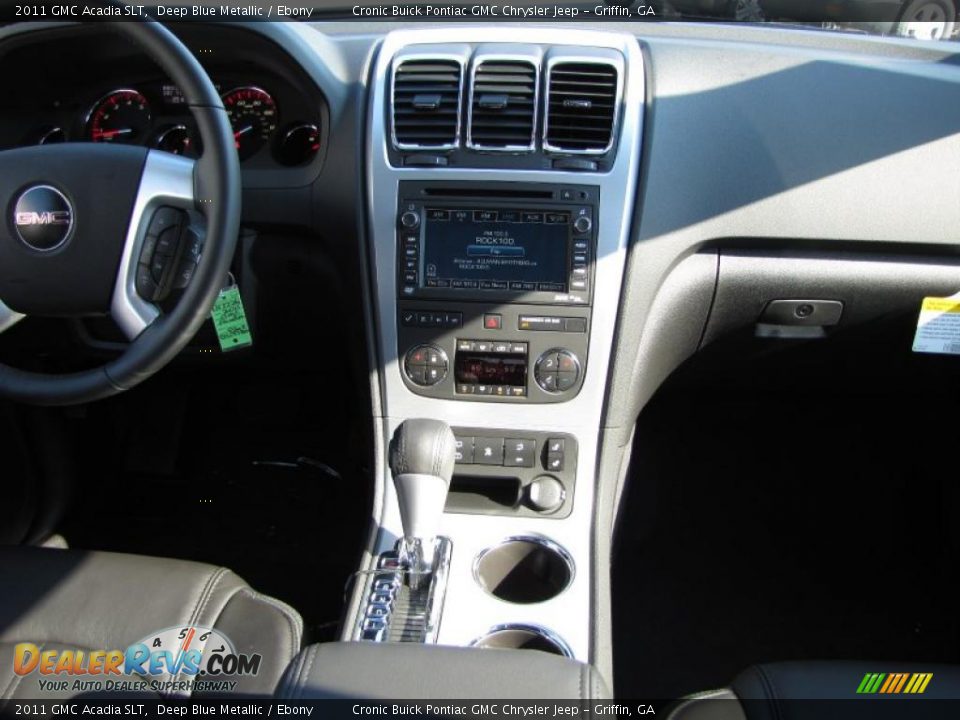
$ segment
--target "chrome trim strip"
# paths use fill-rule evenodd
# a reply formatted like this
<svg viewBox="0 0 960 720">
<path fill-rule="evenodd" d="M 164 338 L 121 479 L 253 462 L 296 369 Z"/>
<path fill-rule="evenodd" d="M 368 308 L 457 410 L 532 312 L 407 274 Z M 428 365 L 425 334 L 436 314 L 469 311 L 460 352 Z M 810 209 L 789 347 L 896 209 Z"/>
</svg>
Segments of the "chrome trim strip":
<svg viewBox="0 0 960 720">
<path fill-rule="evenodd" d="M 466 147 L 471 150 L 483 152 L 510 153 L 526 153 L 533 152 L 536 148 L 536 140 L 538 127 L 541 72 L 541 54 L 532 52 L 527 54 L 519 52 L 508 52 L 500 53 L 492 49 L 488 51 L 481 48 L 475 52 L 471 63 L 468 89 Z M 531 65 L 534 71 L 533 112 L 530 141 L 528 145 L 490 146 L 474 142 L 472 138 L 474 95 L 477 68 L 486 62 L 512 62 L 527 63 Z"/>
<path fill-rule="evenodd" d="M 401 151 L 418 150 L 452 150 L 460 147 L 462 127 L 463 103 L 466 59 L 470 52 L 465 47 L 462 52 L 456 53 L 440 50 L 433 52 L 426 51 L 399 55 L 394 59 L 390 69 L 389 116 L 386 120 L 390 125 L 390 135 L 393 148 Z M 459 78 L 457 104 L 457 116 L 454 142 L 438 145 L 427 145 L 416 143 L 402 143 L 397 139 L 396 130 L 396 119 L 394 107 L 396 72 L 406 62 L 424 60 L 455 61 L 459 67 Z"/>
<path fill-rule="evenodd" d="M 547 61 L 545 76 L 544 118 L 542 141 L 545 152 L 567 155 L 579 155 L 598 156 L 607 154 L 616 144 L 619 131 L 619 121 L 622 111 L 624 70 L 623 63 L 615 58 L 607 58 L 603 56 L 567 54 L 556 53 L 550 56 Z M 613 115 L 609 143 L 602 149 L 572 149 L 555 146 L 548 142 L 548 136 L 550 109 L 550 83 L 552 70 L 555 65 L 569 63 L 605 65 L 613 68 L 617 74 L 617 80 L 615 94 Z"/>
<path fill-rule="evenodd" d="M 128 339 L 133 340 L 160 314 L 158 308 L 138 295 L 136 289 L 136 272 L 141 249 L 147 232 L 150 216 L 155 209 L 163 205 L 178 207 L 191 213 L 191 221 L 200 217 L 195 208 L 194 181 L 194 161 L 162 151 L 150 150 L 147 155 L 129 224 L 112 296 L 110 313 Z"/>
</svg>

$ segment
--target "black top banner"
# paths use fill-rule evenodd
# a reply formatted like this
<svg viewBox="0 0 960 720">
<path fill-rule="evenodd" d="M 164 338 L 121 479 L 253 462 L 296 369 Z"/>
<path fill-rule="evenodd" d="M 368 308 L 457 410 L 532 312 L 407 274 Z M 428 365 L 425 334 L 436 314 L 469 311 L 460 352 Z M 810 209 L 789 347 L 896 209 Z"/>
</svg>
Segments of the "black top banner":
<svg viewBox="0 0 960 720">
<path fill-rule="evenodd" d="M 917 37 L 923 34 L 921 24 L 939 23 L 948 25 L 947 37 L 952 34 L 958 12 L 952 0 L 930 0 L 940 11 L 938 15 L 925 6 L 918 11 L 916 0 L 557 0 L 551 2 L 516 0 L 509 2 L 451 2 L 419 0 L 394 3 L 365 0 L 290 0 L 280 3 L 257 0 L 203 0 L 144 3 L 97 0 L 82 2 L 39 0 L 28 2 L 0 1 L 0 22 L 49 21 L 137 20 L 147 15 L 166 22 L 250 21 L 353 21 L 460 22 L 464 21 L 609 22 L 771 22 L 845 28 L 867 32 L 884 32 L 895 26 L 918 23 Z"/>
</svg>

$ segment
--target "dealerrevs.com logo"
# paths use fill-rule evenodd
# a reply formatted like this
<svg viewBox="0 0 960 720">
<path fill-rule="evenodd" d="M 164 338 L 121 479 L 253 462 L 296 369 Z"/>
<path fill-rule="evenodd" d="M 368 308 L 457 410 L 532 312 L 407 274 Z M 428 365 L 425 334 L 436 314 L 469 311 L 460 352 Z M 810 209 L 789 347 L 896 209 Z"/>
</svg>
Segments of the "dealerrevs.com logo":
<svg viewBox="0 0 960 720">
<path fill-rule="evenodd" d="M 98 691 L 153 692 L 176 694 L 198 691 L 232 691 L 237 685 L 236 677 L 257 675 L 263 657 L 259 654 L 237 653 L 228 637 L 216 629 L 201 626 L 169 627 L 151 634 L 123 650 L 64 650 L 46 649 L 42 644 L 26 642 L 17 644 L 14 650 L 14 671 L 17 676 L 37 675 L 39 690 L 86 692 Z"/>
</svg>

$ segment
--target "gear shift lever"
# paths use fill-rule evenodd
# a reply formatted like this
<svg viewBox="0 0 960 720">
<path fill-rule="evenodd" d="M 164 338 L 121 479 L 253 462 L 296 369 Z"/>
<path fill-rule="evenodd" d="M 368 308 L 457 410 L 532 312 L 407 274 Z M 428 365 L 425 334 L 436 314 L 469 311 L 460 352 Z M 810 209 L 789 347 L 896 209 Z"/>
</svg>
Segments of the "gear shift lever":
<svg viewBox="0 0 960 720">
<path fill-rule="evenodd" d="M 431 570 L 433 564 L 434 544 L 454 469 L 455 457 L 455 438 L 449 426 L 443 421 L 432 419 L 410 419 L 402 422 L 394 434 L 390 448 L 390 467 L 396 489 L 404 535 L 400 558 L 406 559 L 414 577 Z"/>
</svg>

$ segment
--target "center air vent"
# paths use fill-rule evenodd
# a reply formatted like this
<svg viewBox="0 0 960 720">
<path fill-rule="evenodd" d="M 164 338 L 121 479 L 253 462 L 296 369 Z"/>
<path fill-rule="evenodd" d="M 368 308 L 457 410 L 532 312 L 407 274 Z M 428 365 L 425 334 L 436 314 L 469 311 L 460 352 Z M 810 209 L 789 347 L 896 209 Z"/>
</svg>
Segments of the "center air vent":
<svg viewBox="0 0 960 720">
<path fill-rule="evenodd" d="M 544 132 L 546 150 L 569 153 L 600 154 L 607 152 L 613 144 L 618 97 L 618 81 L 617 68 L 609 63 L 597 62 L 558 62 L 548 69 L 546 118 Z"/>
<path fill-rule="evenodd" d="M 532 151 L 534 147 L 537 109 L 537 66 L 531 62 L 523 60 L 483 60 L 474 67 L 470 96 L 470 108 L 467 138 L 467 144 L 471 149 L 517 152 Z"/>
<path fill-rule="evenodd" d="M 437 59 L 415 59 L 401 62 L 394 70 L 393 83 L 393 129 L 394 145 L 400 149 L 451 149 L 457 147 L 460 131 L 460 109 L 461 87 L 463 71 L 461 63 L 455 60 Z"/>
</svg>

